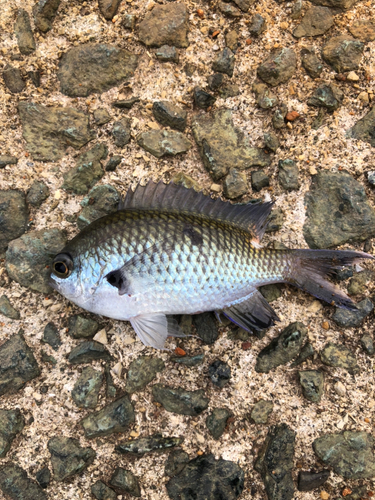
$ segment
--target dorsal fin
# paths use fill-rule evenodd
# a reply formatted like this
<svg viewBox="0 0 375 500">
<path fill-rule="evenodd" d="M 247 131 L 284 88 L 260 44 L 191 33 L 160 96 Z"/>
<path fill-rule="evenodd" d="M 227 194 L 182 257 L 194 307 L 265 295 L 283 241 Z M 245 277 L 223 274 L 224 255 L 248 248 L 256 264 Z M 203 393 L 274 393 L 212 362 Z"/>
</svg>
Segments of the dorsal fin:
<svg viewBox="0 0 375 500">
<path fill-rule="evenodd" d="M 273 202 L 259 203 L 236 205 L 218 199 L 214 199 L 200 192 L 173 183 L 165 184 L 161 181 L 157 183 L 150 181 L 143 187 L 139 183 L 133 192 L 130 188 L 123 200 L 120 202 L 119 210 L 128 209 L 158 210 L 170 212 L 180 212 L 204 216 L 212 219 L 225 221 L 246 230 L 261 240 L 265 231 L 267 225 L 266 221 L 272 209 Z"/>
</svg>

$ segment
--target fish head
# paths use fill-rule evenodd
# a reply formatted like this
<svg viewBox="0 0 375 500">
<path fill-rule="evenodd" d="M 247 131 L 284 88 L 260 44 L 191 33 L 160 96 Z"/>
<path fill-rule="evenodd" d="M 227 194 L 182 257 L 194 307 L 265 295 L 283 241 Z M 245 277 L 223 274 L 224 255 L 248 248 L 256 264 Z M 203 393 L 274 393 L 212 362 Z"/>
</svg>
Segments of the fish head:
<svg viewBox="0 0 375 500">
<path fill-rule="evenodd" d="M 50 286 L 68 299 L 74 302 L 76 298 L 82 295 L 81 268 L 79 258 L 64 249 L 54 257 L 52 264 L 52 269 L 49 281 Z"/>
</svg>

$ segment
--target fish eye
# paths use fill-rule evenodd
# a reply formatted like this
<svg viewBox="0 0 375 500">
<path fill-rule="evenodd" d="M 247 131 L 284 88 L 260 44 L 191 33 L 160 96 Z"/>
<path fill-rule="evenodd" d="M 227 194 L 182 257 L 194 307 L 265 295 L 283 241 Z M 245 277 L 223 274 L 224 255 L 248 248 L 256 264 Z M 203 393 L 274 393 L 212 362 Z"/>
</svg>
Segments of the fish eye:
<svg viewBox="0 0 375 500">
<path fill-rule="evenodd" d="M 65 254 L 60 254 L 55 257 L 52 267 L 53 267 L 53 271 L 55 275 L 61 278 L 67 278 L 71 273 L 73 269 L 73 261 L 70 255 L 63 253 Z"/>
</svg>

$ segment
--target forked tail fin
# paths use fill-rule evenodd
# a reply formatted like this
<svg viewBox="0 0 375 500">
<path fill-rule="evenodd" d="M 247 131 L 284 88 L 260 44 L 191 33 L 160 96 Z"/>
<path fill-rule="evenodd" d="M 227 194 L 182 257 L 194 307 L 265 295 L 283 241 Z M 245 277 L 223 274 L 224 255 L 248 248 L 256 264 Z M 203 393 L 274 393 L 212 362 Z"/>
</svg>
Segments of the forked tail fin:
<svg viewBox="0 0 375 500">
<path fill-rule="evenodd" d="M 375 257 L 363 252 L 331 250 L 317 250 L 301 249 L 301 250 L 290 250 L 291 262 L 290 273 L 287 282 L 296 286 L 316 297 L 333 305 L 349 309 L 357 309 L 352 300 L 341 290 L 326 278 L 335 274 L 337 270 L 345 266 L 352 265 L 363 259 L 372 259 Z"/>
</svg>

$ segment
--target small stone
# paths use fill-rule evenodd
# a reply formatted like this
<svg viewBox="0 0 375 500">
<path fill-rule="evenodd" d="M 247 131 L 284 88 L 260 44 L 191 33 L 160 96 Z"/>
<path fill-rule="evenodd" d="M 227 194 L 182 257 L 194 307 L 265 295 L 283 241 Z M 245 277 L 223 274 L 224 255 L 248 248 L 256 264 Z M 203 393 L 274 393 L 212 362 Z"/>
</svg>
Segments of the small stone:
<svg viewBox="0 0 375 500">
<path fill-rule="evenodd" d="M 62 481 L 76 474 L 80 473 L 90 465 L 92 464 L 96 456 L 95 451 L 90 447 L 85 448 L 81 447 L 79 441 L 76 439 L 60 436 L 55 436 L 48 441 L 48 449 L 51 454 L 51 460 L 55 481 Z"/>
<path fill-rule="evenodd" d="M 43 181 L 34 181 L 29 190 L 26 197 L 26 201 L 34 207 L 38 207 L 48 198 L 50 194 L 49 189 Z"/>
<path fill-rule="evenodd" d="M 362 301 L 356 304 L 356 309 L 352 310 L 345 309 L 341 308 L 336 308 L 335 312 L 332 317 L 333 319 L 339 326 L 347 328 L 350 327 L 355 327 L 359 326 L 368 315 L 373 311 L 374 307 L 372 302 L 368 297 Z"/>
<path fill-rule="evenodd" d="M 111 172 L 115 171 L 118 165 L 120 165 L 122 160 L 122 156 L 119 155 L 115 155 L 111 157 L 105 167 L 105 170 Z"/>
<path fill-rule="evenodd" d="M 235 168 L 231 168 L 228 174 L 225 178 L 223 182 L 223 191 L 225 197 L 231 199 L 235 199 L 247 193 L 248 189 L 247 181 L 245 172 L 240 172 Z"/>
<path fill-rule="evenodd" d="M 224 79 L 224 77 L 222 73 L 216 73 L 212 75 L 211 75 L 207 78 L 207 82 L 210 89 L 210 90 L 215 91 L 217 91 L 223 83 Z"/>
<path fill-rule="evenodd" d="M 103 16 L 106 20 L 112 20 L 113 18 L 116 14 L 118 10 L 121 0 L 99 0 L 98 2 L 100 11 Z"/>
<path fill-rule="evenodd" d="M 23 91 L 26 85 L 22 77 L 20 69 L 14 67 L 7 64 L 3 71 L 3 75 L 4 83 L 11 93 L 19 93 Z"/>
<path fill-rule="evenodd" d="M 35 71 L 29 71 L 28 70 L 27 75 L 30 79 L 32 83 L 35 87 L 40 87 L 41 83 L 41 74 L 39 69 Z"/>
<path fill-rule="evenodd" d="M 133 14 L 126 14 L 123 19 L 122 26 L 127 29 L 134 30 L 136 22 L 137 17 Z"/>
<path fill-rule="evenodd" d="M 248 12 L 249 9 L 253 2 L 252 0 L 233 0 L 236 5 L 244 12 Z"/>
<path fill-rule="evenodd" d="M 118 100 L 113 102 L 112 101 L 112 106 L 119 109 L 131 109 L 135 103 L 140 101 L 140 98 L 138 97 L 133 97 L 129 99 Z"/>
<path fill-rule="evenodd" d="M 231 376 L 231 370 L 228 364 L 221 360 L 217 359 L 210 365 L 208 370 L 208 374 L 213 384 L 220 388 L 222 388 L 229 383 Z"/>
<path fill-rule="evenodd" d="M 358 19 L 360 20 L 355 20 L 349 28 L 352 35 L 357 38 L 362 42 L 370 42 L 375 40 L 375 22 L 370 19 Z"/>
<path fill-rule="evenodd" d="M 267 373 L 279 366 L 286 364 L 298 355 L 302 347 L 303 342 L 307 333 L 306 327 L 301 322 L 296 322 L 291 324 L 283 330 L 279 336 L 272 340 L 270 344 L 263 349 L 258 355 L 255 368 L 256 371 L 262 373 Z"/>
<path fill-rule="evenodd" d="M 291 19 L 295 20 L 300 18 L 302 14 L 302 0 L 296 0 L 293 5 L 292 8 Z"/>
<path fill-rule="evenodd" d="M 241 11 L 231 4 L 224 1 L 219 1 L 218 6 L 220 12 L 230 18 L 237 18 L 242 16 Z"/>
<path fill-rule="evenodd" d="M 182 132 L 185 130 L 187 122 L 187 112 L 178 106 L 174 104 L 167 101 L 155 101 L 153 104 L 153 113 L 156 120 L 163 125 L 173 128 Z"/>
<path fill-rule="evenodd" d="M 59 332 L 56 326 L 51 322 L 49 323 L 48 323 L 44 329 L 43 337 L 41 342 L 49 344 L 56 352 L 58 350 L 62 343 L 61 341 Z"/>
<path fill-rule="evenodd" d="M 315 351 L 312 345 L 308 342 L 302 347 L 302 348 L 297 358 L 291 363 L 290 367 L 293 368 L 300 365 L 301 364 L 306 360 L 311 357 L 315 355 Z"/>
<path fill-rule="evenodd" d="M 346 80 L 351 82 L 355 82 L 359 81 L 360 78 L 359 77 L 354 71 L 350 71 L 346 77 Z"/>
<path fill-rule="evenodd" d="M 282 228 L 284 221 L 284 214 L 282 210 L 278 208 L 273 210 L 268 218 L 266 233 L 274 232 L 278 231 Z"/>
<path fill-rule="evenodd" d="M 226 74 L 232 78 L 234 69 L 235 57 L 232 51 L 226 46 L 222 51 L 219 52 L 213 62 L 212 67 L 213 71 Z"/>
<path fill-rule="evenodd" d="M 203 412 L 208 406 L 209 399 L 205 398 L 205 393 L 203 390 L 189 391 L 179 388 L 175 389 L 166 385 L 156 384 L 152 388 L 152 392 L 154 399 L 158 402 L 168 411 L 183 415 L 196 416 Z"/>
<path fill-rule="evenodd" d="M 354 40 L 353 38 L 347 35 L 340 35 L 330 38 L 328 41 L 322 48 L 322 56 L 325 61 L 334 68 L 337 73 L 342 73 L 358 69 L 361 61 L 364 48 L 364 44 L 362 42 Z"/>
<path fill-rule="evenodd" d="M 84 207 L 77 219 L 77 224 L 80 230 L 81 230 L 95 220 L 108 214 L 117 212 L 120 200 L 120 196 L 117 190 L 113 186 L 107 185 L 98 185 L 100 186 L 95 186 L 81 202 L 81 205 Z"/>
<path fill-rule="evenodd" d="M 20 319 L 20 312 L 13 307 L 10 302 L 8 296 L 4 295 L 0 297 L 0 314 L 1 314 L 11 319 L 18 320 Z"/>
<path fill-rule="evenodd" d="M 146 132 L 144 132 L 138 135 L 137 140 L 138 145 L 159 159 L 164 156 L 175 156 L 179 154 L 185 153 L 190 149 L 192 145 L 185 135 L 180 132 L 171 130 L 153 130 Z"/>
<path fill-rule="evenodd" d="M 350 373 L 359 373 L 359 367 L 355 355 L 347 348 L 345 346 L 331 343 L 328 343 L 324 348 L 320 355 L 322 363 L 328 366 L 341 368 L 345 369 Z"/>
<path fill-rule="evenodd" d="M 364 91 L 362 92 L 360 92 L 357 97 L 359 101 L 360 101 L 365 105 L 369 104 L 369 96 L 368 92 Z"/>
<path fill-rule="evenodd" d="M 184 437 L 164 437 L 160 434 L 155 434 L 155 435 L 148 437 L 136 439 L 129 441 L 120 442 L 115 448 L 115 450 L 123 454 L 132 454 L 136 456 L 142 456 L 147 453 L 150 453 L 156 451 L 160 452 L 167 451 L 170 449 L 180 445 L 184 441 Z"/>
<path fill-rule="evenodd" d="M 181 185 L 186 188 L 188 189 L 192 188 L 199 193 L 202 189 L 199 183 L 189 176 L 182 172 L 179 172 L 173 176 L 171 180 L 173 183 Z M 191 318 L 191 316 L 189 315 L 184 315 L 183 314 L 185 321 L 187 317 Z M 192 322 L 190 318 L 190 327 Z M 191 334 L 190 330 L 187 334 Z M 181 323 L 180 326 L 181 328 Z"/>
<path fill-rule="evenodd" d="M 36 474 L 36 479 L 40 486 L 44 489 L 46 489 L 50 483 L 51 479 L 51 473 L 48 467 L 43 467 L 43 468 L 39 470 Z"/>
<path fill-rule="evenodd" d="M 105 347 L 101 344 L 97 342 L 93 341 L 84 341 L 70 351 L 68 358 L 69 363 L 74 364 L 82 364 L 92 362 L 90 361 L 101 359 L 107 361 L 112 360 L 111 356 Z"/>
<path fill-rule="evenodd" d="M 224 85 L 218 91 L 221 98 L 225 99 L 238 96 L 241 92 L 238 85 L 233 83 L 228 83 Z"/>
<path fill-rule="evenodd" d="M 259 171 L 255 171 L 251 172 L 251 183 L 253 190 L 258 192 L 259 191 L 265 187 L 269 187 L 269 178 L 265 173 L 264 171 L 260 170 Z"/>
<path fill-rule="evenodd" d="M 45 33 L 52 28 L 52 24 L 56 16 L 58 8 L 60 4 L 60 0 L 39 0 L 33 7 L 33 12 L 35 25 L 37 29 Z"/>
<path fill-rule="evenodd" d="M 145 356 L 141 356 L 132 361 L 130 365 L 127 376 L 125 390 L 130 394 L 143 389 L 153 380 L 154 380 L 158 373 L 164 370 L 165 366 L 163 360 L 157 357 Z"/>
<path fill-rule="evenodd" d="M 107 330 L 103 329 L 99 331 L 98 331 L 93 338 L 93 340 L 100 343 L 104 345 L 106 345 L 108 344 L 108 340 L 107 336 L 106 331 Z"/>
<path fill-rule="evenodd" d="M 0 409 L 0 458 L 4 458 L 9 450 L 12 442 L 15 438 L 23 429 L 25 423 L 24 418 L 21 413 L 19 409 L 11 410 Z"/>
<path fill-rule="evenodd" d="M 355 274 L 350 280 L 348 285 L 347 290 L 350 295 L 355 295 L 362 294 L 366 292 L 368 283 L 373 280 L 373 273 L 369 270 L 365 270 Z"/>
<path fill-rule="evenodd" d="M 129 425 L 135 421 L 134 408 L 130 401 L 129 397 L 126 395 L 105 406 L 101 410 L 92 413 L 82 419 L 81 424 L 85 433 L 85 437 L 89 439 L 107 436 L 116 433 L 124 432 L 128 429 Z"/>
<path fill-rule="evenodd" d="M 266 148 L 274 152 L 276 152 L 279 147 L 280 147 L 280 143 L 277 136 L 272 132 L 269 132 L 264 134 L 264 139 Z"/>
<path fill-rule="evenodd" d="M 114 139 L 114 142 L 117 147 L 122 148 L 130 142 L 131 137 L 131 133 L 130 118 L 124 118 L 121 120 L 113 123 L 112 135 Z"/>
<path fill-rule="evenodd" d="M 186 366 L 190 367 L 194 367 L 199 365 L 203 363 L 204 359 L 204 353 L 199 353 L 199 354 L 192 356 L 186 356 L 182 357 L 176 356 L 171 356 L 170 360 L 176 363 Z"/>
<path fill-rule="evenodd" d="M 106 397 L 109 398 L 113 398 L 117 397 L 118 393 L 117 387 L 115 386 L 113 378 L 111 373 L 110 364 L 106 362 L 105 368 L 106 388 Z M 120 375 L 121 377 L 121 372 Z"/>
<path fill-rule="evenodd" d="M 365 334 L 361 337 L 360 342 L 363 349 L 366 353 L 367 354 L 371 356 L 375 354 L 375 349 L 374 342 L 370 334 Z"/>
<path fill-rule="evenodd" d="M 181 473 L 184 468 L 189 461 L 189 457 L 187 453 L 180 449 L 176 449 L 171 451 L 165 463 L 165 475 L 170 476 L 168 477 L 173 477 Z"/>
<path fill-rule="evenodd" d="M 72 398 L 76 405 L 81 408 L 90 408 L 92 409 L 96 407 L 98 403 L 99 392 L 103 381 L 103 376 L 101 372 L 96 370 L 89 366 L 84 368 L 81 375 L 76 382 L 72 391 Z"/>
<path fill-rule="evenodd" d="M 117 467 L 110 480 L 109 483 L 111 486 L 119 490 L 123 493 L 128 493 L 133 496 L 137 497 L 141 497 L 141 493 L 139 484 L 137 478 L 133 475 L 131 471 L 124 469 L 120 467 Z"/>
<path fill-rule="evenodd" d="M 347 136 L 352 138 L 361 140 L 368 143 L 375 148 L 375 140 L 373 131 L 375 126 L 375 107 L 372 108 L 364 117 L 357 121 L 353 127 L 347 132 Z"/>
<path fill-rule="evenodd" d="M 1 169 L 8 165 L 16 165 L 18 162 L 18 158 L 8 155 L 0 155 L 0 167 Z"/>
<path fill-rule="evenodd" d="M 307 104 L 311 106 L 319 107 L 323 107 L 331 111 L 337 110 L 342 103 L 344 96 L 343 92 L 339 88 L 339 87 L 333 84 L 328 85 L 322 85 L 317 88 L 314 92 L 312 96 L 307 100 Z"/>
<path fill-rule="evenodd" d="M 47 500 L 48 498 L 39 485 L 30 479 L 27 475 L 26 471 L 14 463 L 6 463 L 0 470 L 0 489 L 6 497 L 12 500 Z"/>
<path fill-rule="evenodd" d="M 195 500 L 216 500 L 220 499 L 233 500 L 239 498 L 243 491 L 244 487 L 244 472 L 235 462 L 227 461 L 222 459 L 216 460 L 212 454 L 206 455 L 203 454 L 188 462 L 182 470 L 182 471 L 172 477 L 166 485 L 168 495 L 171 500 L 179 500 L 183 498 L 186 492 Z"/>
<path fill-rule="evenodd" d="M 282 293 L 282 285 L 280 284 L 269 284 L 271 285 L 266 285 L 259 287 L 259 290 L 266 300 L 270 303 L 276 300 L 281 297 Z"/>
<path fill-rule="evenodd" d="M 273 402 L 260 399 L 254 406 L 250 414 L 250 418 L 254 421 L 255 424 L 267 424 L 270 415 L 273 411 L 274 406 Z"/>
<path fill-rule="evenodd" d="M 339 381 L 334 384 L 334 389 L 337 394 L 341 397 L 344 397 L 346 394 L 346 388 L 342 382 Z"/>
<path fill-rule="evenodd" d="M 224 408 L 215 408 L 210 415 L 209 414 L 206 420 L 206 425 L 210 433 L 215 440 L 219 439 L 222 435 L 224 431 L 227 424 L 227 421 L 232 414 L 228 409 Z"/>
<path fill-rule="evenodd" d="M 98 480 L 91 487 L 91 491 L 94 496 L 97 500 L 115 500 L 117 499 L 117 495 L 114 490 L 113 490 L 103 483 L 102 481 Z"/>
<path fill-rule="evenodd" d="M 287 112 L 288 112 L 287 107 L 284 103 L 280 103 L 279 107 L 276 109 L 274 114 L 272 118 L 272 123 L 275 129 L 280 129 L 286 126 L 285 119 Z"/>
<path fill-rule="evenodd" d="M 307 370 L 305 371 L 299 371 L 299 378 L 302 389 L 303 394 L 306 399 L 314 403 L 319 403 L 322 397 L 324 389 L 324 377 L 323 373 L 317 370 Z"/>
<path fill-rule="evenodd" d="M 298 168 L 296 164 L 293 160 L 288 159 L 284 160 L 280 160 L 278 164 L 279 169 L 278 178 L 281 185 L 285 190 L 289 191 L 294 190 L 298 190 L 300 185 L 299 182 L 299 172 Z"/>
<path fill-rule="evenodd" d="M 289 48 L 282 48 L 276 50 L 258 67 L 257 72 L 258 77 L 273 87 L 286 82 L 295 74 L 297 61 L 295 52 Z"/>
<path fill-rule="evenodd" d="M 212 106 L 216 100 L 216 98 L 210 94 L 206 92 L 199 87 L 195 87 L 193 93 L 194 102 L 199 108 L 206 109 Z"/>
<path fill-rule="evenodd" d="M 317 456 L 326 464 L 333 468 L 333 471 L 346 479 L 369 479 L 375 477 L 375 457 L 373 451 L 375 440 L 371 435 L 365 432 L 351 431 L 347 431 L 340 433 L 326 434 L 316 439 L 313 443 L 313 449 Z"/>
<path fill-rule="evenodd" d="M 256 96 L 256 101 L 259 107 L 263 109 L 270 109 L 278 105 L 278 99 L 276 95 L 269 89 L 267 85 L 263 83 L 255 82 L 252 87 L 252 89 Z"/>
<path fill-rule="evenodd" d="M 93 111 L 93 113 L 94 119 L 97 125 L 103 125 L 111 121 L 111 116 L 108 111 L 104 108 L 98 108 Z"/>
<path fill-rule="evenodd" d="M 148 47 L 160 47 L 164 45 L 169 45 L 182 48 L 186 48 L 189 45 L 187 36 L 188 28 L 188 13 L 185 4 L 174 2 L 164 5 L 157 5 L 149 12 L 146 15 L 139 25 L 139 40 Z"/>
<path fill-rule="evenodd" d="M 249 28 L 249 34 L 252 36 L 258 37 L 260 34 L 266 30 L 267 26 L 266 20 L 259 14 L 255 14 L 252 19 Z"/>
<path fill-rule="evenodd" d="M 319 78 L 323 70 L 323 65 L 317 56 L 313 47 L 306 47 L 301 50 L 301 59 L 302 65 L 310 77 L 314 79 Z"/>
<path fill-rule="evenodd" d="M 321 35 L 327 31 L 333 26 L 334 22 L 333 16 L 330 9 L 326 7 L 317 6 L 313 6 L 307 10 L 303 18 L 301 23 L 296 28 L 293 32 L 293 36 L 297 38 L 304 37 L 311 37 Z"/>
<path fill-rule="evenodd" d="M 228 47 L 234 54 L 237 50 L 239 45 L 239 36 L 236 30 L 231 30 L 225 33 L 225 41 L 226 47 Z"/>
<path fill-rule="evenodd" d="M 65 190 L 74 192 L 76 194 L 86 194 L 92 186 L 103 177 L 104 173 L 100 160 L 106 156 L 107 150 L 104 144 L 96 144 L 95 146 L 86 152 L 79 156 L 76 166 L 70 169 L 64 176 L 64 182 L 62 186 Z"/>
<path fill-rule="evenodd" d="M 18 11 L 14 29 L 17 39 L 18 47 L 21 54 L 28 55 L 35 51 L 36 46 L 33 34 L 31 27 L 30 20 L 28 12 L 20 8 Z"/>
<path fill-rule="evenodd" d="M 311 491 L 318 488 L 324 484 L 330 476 L 330 470 L 321 470 L 323 471 L 316 472 L 304 471 L 300 471 L 298 475 L 298 485 L 297 487 L 299 491 Z"/>
<path fill-rule="evenodd" d="M 155 53 L 155 54 L 158 60 L 159 60 L 163 62 L 169 62 L 178 63 L 179 61 L 179 53 L 175 46 L 164 45 L 157 49 Z"/>
</svg>

